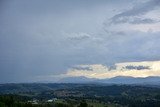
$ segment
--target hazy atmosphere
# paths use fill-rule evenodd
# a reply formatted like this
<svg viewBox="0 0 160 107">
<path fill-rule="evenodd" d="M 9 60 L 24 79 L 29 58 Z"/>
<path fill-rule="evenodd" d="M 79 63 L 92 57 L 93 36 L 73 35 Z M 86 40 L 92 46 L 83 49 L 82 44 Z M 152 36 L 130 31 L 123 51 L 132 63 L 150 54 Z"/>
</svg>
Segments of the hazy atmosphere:
<svg viewBox="0 0 160 107">
<path fill-rule="evenodd" d="M 29 82 L 41 82 L 46 81 L 55 82 L 63 78 L 68 77 L 82 76 L 90 78 L 96 78 L 101 79 L 119 76 L 147 77 L 150 76 L 160 76 L 160 0 L 0 0 L 0 83 Z"/>
</svg>

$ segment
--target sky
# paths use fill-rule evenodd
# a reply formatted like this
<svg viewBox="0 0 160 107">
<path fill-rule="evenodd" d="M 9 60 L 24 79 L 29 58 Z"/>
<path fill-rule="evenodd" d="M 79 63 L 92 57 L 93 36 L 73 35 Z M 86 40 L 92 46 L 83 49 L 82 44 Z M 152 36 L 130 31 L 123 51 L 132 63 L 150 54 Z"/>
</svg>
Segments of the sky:
<svg viewBox="0 0 160 107">
<path fill-rule="evenodd" d="M 141 77 L 154 76 L 160 76 L 160 34 L 160 0 L 0 0 L 0 83 L 23 82 L 48 81 L 55 82 L 62 78 L 73 76 L 83 76 L 91 78 L 109 78 L 120 75 L 125 76 Z"/>
</svg>

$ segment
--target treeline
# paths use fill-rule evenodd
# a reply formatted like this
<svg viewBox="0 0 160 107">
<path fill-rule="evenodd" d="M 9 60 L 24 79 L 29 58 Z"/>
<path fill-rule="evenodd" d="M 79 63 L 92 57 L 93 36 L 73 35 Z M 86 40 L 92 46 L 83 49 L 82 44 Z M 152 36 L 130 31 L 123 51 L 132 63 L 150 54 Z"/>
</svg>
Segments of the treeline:
<svg viewBox="0 0 160 107">
<path fill-rule="evenodd" d="M 9 94 L 11 95 L 0 95 L 0 107 L 75 107 L 75 103 L 74 105 L 69 99 L 66 104 L 66 102 L 62 103 L 64 102 L 57 103 L 59 102 L 48 103 L 46 102 L 42 102 L 42 101 L 37 104 L 33 104 L 27 101 L 31 100 L 31 98 L 29 97 L 21 96 L 17 95 L 13 95 Z M 90 106 L 89 106 L 85 100 L 81 100 L 79 103 L 78 105 L 77 103 L 77 107 L 92 107 Z"/>
<path fill-rule="evenodd" d="M 102 85 L 81 85 L 77 87 L 59 89 L 40 92 L 39 93 L 35 92 L 30 92 L 17 94 L 0 94 L 0 107 L 98 107 L 100 106 L 95 106 L 95 104 L 102 104 L 105 106 L 112 105 L 116 105 L 116 107 L 160 107 L 160 88 L 152 87 L 135 86 L 117 85 L 104 86 Z M 49 103 L 46 101 L 53 98 L 57 98 L 59 100 Z M 35 99 L 39 102 L 36 104 L 32 103 L 33 99 Z M 34 95 L 35 96 L 31 96 L 29 95 Z"/>
</svg>

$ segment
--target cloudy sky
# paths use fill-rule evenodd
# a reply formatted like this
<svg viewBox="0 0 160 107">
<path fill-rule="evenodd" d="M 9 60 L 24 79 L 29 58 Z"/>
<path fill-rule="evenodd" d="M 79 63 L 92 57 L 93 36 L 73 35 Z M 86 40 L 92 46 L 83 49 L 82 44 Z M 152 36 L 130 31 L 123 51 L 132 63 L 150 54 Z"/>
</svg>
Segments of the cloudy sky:
<svg viewBox="0 0 160 107">
<path fill-rule="evenodd" d="M 0 83 L 11 82 L 22 82 L 45 81 L 55 81 L 61 78 L 69 76 L 83 76 L 97 78 L 108 78 L 120 75 L 127 76 L 141 77 L 152 76 L 160 76 L 160 54 L 160 0 L 1 0 L 0 3 Z"/>
</svg>

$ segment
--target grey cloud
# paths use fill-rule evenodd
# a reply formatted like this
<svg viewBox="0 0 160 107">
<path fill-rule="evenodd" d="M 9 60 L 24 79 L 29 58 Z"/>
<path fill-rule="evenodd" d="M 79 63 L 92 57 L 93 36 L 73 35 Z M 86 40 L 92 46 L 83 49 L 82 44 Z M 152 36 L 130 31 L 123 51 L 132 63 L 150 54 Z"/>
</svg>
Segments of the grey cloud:
<svg viewBox="0 0 160 107">
<path fill-rule="evenodd" d="M 122 35 L 122 36 L 127 34 L 123 31 L 113 31 L 106 29 L 103 30 L 109 35 Z"/>
<path fill-rule="evenodd" d="M 92 71 L 93 69 L 89 67 L 74 67 L 71 69 L 82 70 Z"/>
<path fill-rule="evenodd" d="M 117 20 L 112 22 L 112 23 L 117 24 L 122 24 L 126 23 L 133 24 L 151 24 L 159 22 L 159 21 L 152 19 L 148 18 L 144 18 L 130 17 L 122 17 L 124 18 L 116 19 Z"/>
<path fill-rule="evenodd" d="M 89 39 L 91 36 L 89 34 L 85 33 L 70 33 L 66 34 L 68 33 L 64 34 L 69 38 L 67 39 L 74 40 L 82 40 Z"/>
<path fill-rule="evenodd" d="M 151 11 L 160 5 L 160 1 L 158 0 L 151 0 L 145 3 L 142 3 L 136 6 L 135 6 L 131 9 L 123 12 L 116 15 L 111 18 L 111 22 L 110 22 L 111 24 L 124 23 L 128 22 L 130 17 L 132 17 L 142 15 L 150 11 Z M 149 19 L 141 19 L 143 20 L 137 19 L 133 19 L 136 21 L 133 21 L 129 22 L 134 24 L 139 22 L 140 23 L 150 23 L 154 22 L 153 20 Z"/>
<path fill-rule="evenodd" d="M 134 70 L 149 70 L 151 68 L 148 66 L 136 66 L 128 65 L 130 66 L 126 66 L 125 69 Z"/>
<path fill-rule="evenodd" d="M 112 31 L 112 29 L 109 29 L 109 33 L 104 32 L 101 25 L 103 21 L 106 16 L 104 12 L 108 11 L 108 18 L 114 14 L 109 11 L 110 7 L 116 6 L 117 10 L 131 2 L 126 0 L 117 1 L 109 0 L 105 0 L 102 2 L 98 0 L 87 0 L 79 1 L 81 0 L 62 1 L 56 0 L 52 1 L 48 1 L 38 0 L 27 2 L 29 1 L 20 0 L 8 1 L 4 0 L 0 5 L 3 5 L 0 10 L 0 68 L 0 82 L 15 82 L 36 81 L 35 77 L 39 75 L 56 75 L 61 74 L 67 71 L 67 69 L 71 68 L 75 65 L 86 64 L 99 64 L 114 65 L 114 63 L 129 61 L 156 60 L 160 59 L 160 47 L 159 40 L 160 42 L 159 32 L 155 33 L 130 32 L 132 33 L 124 32 Z M 67 35 L 60 34 L 64 31 L 68 33 Z M 89 68 L 77 68 L 80 69 L 84 69 L 89 70 Z M 112 66 L 111 69 L 115 69 Z"/>
<path fill-rule="evenodd" d="M 152 19 L 147 18 L 145 19 L 138 18 L 133 19 L 135 20 L 129 21 L 129 23 L 134 24 L 151 24 L 153 23 L 160 22 Z"/>
</svg>

